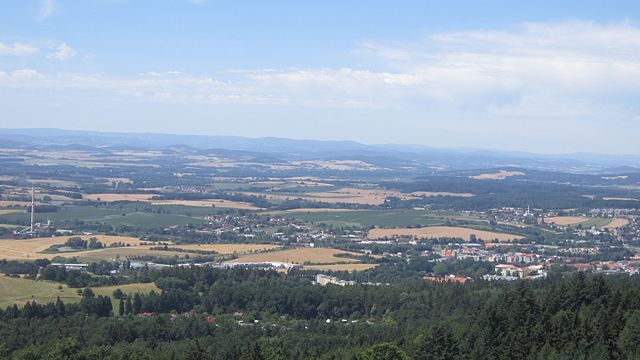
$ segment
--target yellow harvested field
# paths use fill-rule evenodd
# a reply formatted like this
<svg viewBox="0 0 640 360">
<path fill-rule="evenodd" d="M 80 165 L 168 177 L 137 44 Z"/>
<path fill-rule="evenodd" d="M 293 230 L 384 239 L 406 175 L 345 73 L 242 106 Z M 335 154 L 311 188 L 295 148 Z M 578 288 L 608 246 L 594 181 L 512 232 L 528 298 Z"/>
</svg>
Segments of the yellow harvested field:
<svg viewBox="0 0 640 360">
<path fill-rule="evenodd" d="M 178 248 L 186 250 L 205 251 L 213 251 L 219 254 L 230 254 L 239 253 L 237 254 L 256 252 L 275 249 L 280 247 L 280 245 L 264 244 L 189 244 L 185 245 L 173 245 L 170 247 Z"/>
<path fill-rule="evenodd" d="M 254 210 L 260 210 L 261 208 L 255 206 L 249 203 L 245 202 L 234 201 L 218 199 L 206 199 L 204 200 L 158 200 L 150 202 L 153 205 L 182 205 L 187 206 L 208 207 L 229 208 L 233 209 Z"/>
<path fill-rule="evenodd" d="M 441 192 L 434 192 L 422 191 L 418 191 L 410 194 L 410 195 L 418 197 L 435 197 L 440 196 L 461 197 L 471 197 L 475 196 L 474 194 L 470 193 L 463 193 Z"/>
<path fill-rule="evenodd" d="M 628 219 L 620 218 L 615 218 L 617 219 L 613 219 L 610 223 L 605 226 L 605 228 L 609 228 L 612 229 L 621 227 L 625 226 L 629 224 L 629 220 Z"/>
<path fill-rule="evenodd" d="M 518 176 L 522 176 L 526 174 L 524 172 L 516 171 L 508 171 L 502 170 L 496 173 L 485 173 L 477 175 L 471 176 L 470 177 L 471 179 L 482 180 L 503 180 L 507 178 L 507 177 Z"/>
<path fill-rule="evenodd" d="M 368 238 L 373 239 L 391 238 L 399 236 L 407 236 L 424 239 L 439 238 L 461 238 L 468 242 L 471 235 L 475 235 L 478 239 L 487 240 L 510 241 L 524 238 L 521 236 L 515 235 L 460 227 L 438 226 L 428 226 L 430 227 L 412 228 L 379 228 L 370 230 L 368 234 Z"/>
<path fill-rule="evenodd" d="M 360 262 L 350 258 L 336 257 L 335 254 L 350 254 L 360 256 L 363 254 L 328 248 L 299 248 L 293 249 L 256 254 L 244 256 L 234 260 L 234 262 L 277 262 L 297 264 L 302 264 L 306 262 L 317 264 L 354 263 Z"/>
<path fill-rule="evenodd" d="M 84 253 L 98 251 L 103 251 L 101 250 L 84 251 L 69 253 L 40 253 L 53 245 L 60 245 L 65 243 L 70 236 L 65 236 L 61 237 L 52 237 L 17 240 L 0 240 L 0 258 L 10 260 L 31 260 L 41 258 L 46 258 L 50 259 L 56 256 L 60 255 L 64 256 L 65 254 L 75 256 Z M 142 242 L 136 238 L 121 236 L 96 235 L 95 237 L 101 242 L 107 246 L 113 243 L 117 243 L 121 242 L 125 244 L 138 245 Z M 112 248 L 107 250 L 129 249 L 130 247 Z M 81 236 L 85 241 L 92 236 Z"/>
<path fill-rule="evenodd" d="M 558 216 L 554 217 L 549 217 L 544 219 L 544 221 L 548 223 L 552 223 L 563 226 L 574 225 L 588 220 L 590 219 L 586 217 L 574 216 Z"/>
<path fill-rule="evenodd" d="M 88 200 L 95 201 L 113 202 L 118 201 L 142 201 L 149 200 L 153 197 L 158 195 L 155 194 L 84 194 L 83 198 Z"/>
<path fill-rule="evenodd" d="M 367 270 L 373 268 L 377 266 L 376 264 L 352 263 L 350 264 L 340 264 L 318 265 L 307 265 L 303 266 L 303 269 L 308 270 L 318 270 L 339 271 L 347 271 L 351 272 L 356 271 L 362 271 Z"/>
<path fill-rule="evenodd" d="M 603 197 L 603 200 L 620 201 L 640 201 L 637 199 L 633 198 L 615 197 Z"/>
</svg>

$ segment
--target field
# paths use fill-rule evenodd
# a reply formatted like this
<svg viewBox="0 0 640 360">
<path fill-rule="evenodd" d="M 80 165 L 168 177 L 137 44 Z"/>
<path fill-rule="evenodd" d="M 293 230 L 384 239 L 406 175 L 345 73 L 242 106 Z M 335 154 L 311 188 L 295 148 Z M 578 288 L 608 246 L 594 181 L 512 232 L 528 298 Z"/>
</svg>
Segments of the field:
<svg viewBox="0 0 640 360">
<path fill-rule="evenodd" d="M 303 269 L 310 270 L 317 270 L 338 271 L 347 271 L 351 272 L 356 271 L 362 271 L 371 269 L 377 266 L 377 264 L 352 263 L 351 263 L 347 264 L 340 264 L 318 265 L 305 265 Z"/>
<path fill-rule="evenodd" d="M 84 253 L 93 252 L 102 250 L 85 251 L 70 253 L 48 253 L 46 254 L 40 253 L 53 245 L 59 245 L 64 244 L 69 237 L 66 236 L 62 237 L 57 237 L 39 238 L 20 240 L 0 240 L 0 258 L 11 260 L 28 260 L 42 258 L 46 258 L 50 259 L 59 255 L 69 254 L 78 255 Z M 96 235 L 95 237 L 104 244 L 108 246 L 110 244 L 120 242 L 132 245 L 140 245 L 140 240 L 130 237 L 118 236 Z M 88 236 L 82 236 L 85 240 L 89 238 Z M 113 248 L 108 250 L 114 250 L 119 248 Z M 128 248 L 120 248 L 124 250 Z"/>
<path fill-rule="evenodd" d="M 108 194 L 104 193 L 102 194 L 84 194 L 83 197 L 84 199 L 94 201 L 112 202 L 119 201 L 140 201 L 149 200 L 153 197 L 158 195 L 156 194 Z"/>
<path fill-rule="evenodd" d="M 61 253 L 57 255 L 70 257 L 71 256 L 78 257 L 79 260 L 83 262 L 95 262 L 103 260 L 110 261 L 119 259 L 132 258 L 142 256 L 167 257 L 177 257 L 182 258 L 189 254 L 191 258 L 201 256 L 195 253 L 192 253 L 176 251 L 150 250 L 150 246 L 133 246 L 131 247 L 107 248 L 103 249 L 82 251 L 69 253 Z"/>
<path fill-rule="evenodd" d="M 299 248 L 293 249 L 256 254 L 244 256 L 234 260 L 234 262 L 277 262 L 297 264 L 311 263 L 316 264 L 354 263 L 358 263 L 358 260 L 349 258 L 337 257 L 334 255 L 341 254 L 348 254 L 361 256 L 362 254 L 327 248 Z"/>
<path fill-rule="evenodd" d="M 435 197 L 439 196 L 460 197 L 471 197 L 475 196 L 474 194 L 470 193 L 463 193 L 441 192 L 437 192 L 419 191 L 415 191 L 417 192 L 412 192 L 410 195 L 418 197 Z"/>
<path fill-rule="evenodd" d="M 556 217 L 549 217 L 544 219 L 545 222 L 552 223 L 563 226 L 573 225 L 578 224 L 587 220 L 589 219 L 585 217 L 575 216 L 558 216 Z"/>
<path fill-rule="evenodd" d="M 587 217 L 569 216 L 561 216 L 557 217 L 553 217 L 545 218 L 545 222 L 549 222 L 554 223 L 558 225 L 565 226 L 575 226 L 580 225 L 584 228 L 589 228 L 595 226 L 599 228 L 606 227 L 614 228 L 626 225 L 629 222 L 625 219 L 615 219 Z M 612 226 L 610 225 L 615 222 Z"/>
<path fill-rule="evenodd" d="M 421 210 L 411 210 L 395 209 L 393 210 L 370 210 L 318 212 L 314 213 L 304 213 L 292 212 L 290 216 L 303 221 L 318 223 L 324 223 L 335 227 L 354 226 L 406 227 L 411 226 L 420 226 L 443 225 L 449 220 L 479 221 L 479 219 L 462 215 L 438 213 Z"/>
<path fill-rule="evenodd" d="M 617 219 L 613 219 L 610 223 L 605 226 L 607 228 L 617 228 L 628 225 L 629 224 L 629 220 L 628 219 L 620 218 L 615 218 Z"/>
<path fill-rule="evenodd" d="M 14 278 L 0 275 L 0 307 L 4 308 L 13 304 L 17 304 L 22 305 L 28 301 L 35 301 L 42 304 L 50 302 L 55 302 L 58 296 L 66 303 L 74 303 L 80 301 L 80 296 L 76 293 L 76 289 L 70 288 L 66 285 L 48 281 L 33 280 L 20 278 Z M 114 290 L 118 288 L 122 290 L 125 294 L 130 295 L 137 293 L 147 293 L 153 290 L 159 292 L 160 290 L 152 283 L 135 283 L 130 284 L 102 287 L 94 287 L 92 289 L 96 295 L 111 296 Z M 114 313 L 117 313 L 118 300 L 112 299 Z"/>
<path fill-rule="evenodd" d="M 509 171 L 501 170 L 501 171 L 494 173 L 485 173 L 477 175 L 471 176 L 470 177 L 471 179 L 482 180 L 503 180 L 507 178 L 507 177 L 518 176 L 522 176 L 526 174 L 524 172 L 516 171 Z"/>
<path fill-rule="evenodd" d="M 275 249 L 280 247 L 279 245 L 263 244 L 189 244 L 185 245 L 174 245 L 170 247 L 178 248 L 186 250 L 209 251 L 213 251 L 219 254 L 225 255 L 226 254 L 235 254 L 250 253 L 255 252 Z"/>
<path fill-rule="evenodd" d="M 338 212 L 355 211 L 350 209 L 328 208 L 298 208 L 294 209 L 284 210 L 272 211 L 268 211 L 263 213 L 270 214 L 274 215 L 279 214 L 304 213 L 311 213 L 334 212 Z"/>
<path fill-rule="evenodd" d="M 0 215 L 5 214 L 20 213 L 24 213 L 25 211 L 26 210 L 14 209 L 0 209 Z"/>
<path fill-rule="evenodd" d="M 79 299 L 75 289 L 68 288 L 66 285 L 61 285 L 55 282 L 28 280 L 30 279 L 14 278 L 0 275 L 0 307 L 4 308 L 15 303 L 22 305 L 28 301 L 36 301 L 39 303 L 45 303 L 55 301 L 58 296 L 65 302 L 77 302 Z M 59 285 L 63 288 L 58 289 Z"/>
<path fill-rule="evenodd" d="M 179 205 L 199 207 L 212 207 L 225 208 L 247 210 L 259 210 L 261 209 L 249 203 L 245 202 L 234 201 L 217 199 L 207 199 L 205 200 L 155 200 L 150 203 L 153 205 Z"/>
<path fill-rule="evenodd" d="M 36 213 L 36 221 L 43 222 L 49 219 L 59 226 L 64 227 L 64 222 L 74 222 L 78 220 L 103 223 L 114 226 L 125 225 L 144 227 L 165 227 L 173 225 L 197 224 L 201 222 L 200 217 L 220 212 L 217 208 L 192 207 L 178 205 L 152 205 L 144 204 L 130 204 L 94 206 L 59 206 L 58 211 L 49 213 Z M 28 223 L 30 215 L 26 212 L 18 213 L 0 214 L 0 223 L 13 223 L 17 222 Z"/>
<path fill-rule="evenodd" d="M 461 238 L 468 242 L 471 235 L 475 235 L 478 239 L 487 240 L 509 241 L 514 240 L 521 239 L 523 236 L 466 228 L 460 227 L 438 226 L 430 226 L 432 227 L 412 228 L 397 228 L 383 229 L 379 228 L 370 230 L 368 234 L 368 238 L 373 239 L 391 238 L 397 236 L 408 236 L 425 239 L 434 238 Z"/>
</svg>

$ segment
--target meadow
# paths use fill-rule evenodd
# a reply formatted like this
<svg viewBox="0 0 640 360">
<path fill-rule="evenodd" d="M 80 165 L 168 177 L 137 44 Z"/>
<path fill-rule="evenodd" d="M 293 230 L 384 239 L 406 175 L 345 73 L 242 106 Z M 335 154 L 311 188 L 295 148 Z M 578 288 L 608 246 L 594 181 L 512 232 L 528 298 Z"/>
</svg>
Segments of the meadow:
<svg viewBox="0 0 640 360">
<path fill-rule="evenodd" d="M 55 302 L 58 297 L 66 303 L 75 303 L 80 301 L 81 296 L 77 294 L 77 289 L 70 288 L 66 285 L 51 281 L 35 280 L 11 277 L 0 275 L 0 307 L 4 308 L 14 304 L 23 305 L 28 301 L 35 301 L 41 304 Z M 160 293 L 160 289 L 153 283 L 135 283 L 121 285 L 91 288 L 95 294 L 111 297 L 114 290 L 121 289 L 126 295 L 131 296 L 137 293 L 147 293 L 153 290 Z M 119 300 L 112 298 L 113 312 L 117 313 Z"/>
<path fill-rule="evenodd" d="M 456 221 L 479 221 L 479 219 L 462 215 L 429 212 L 424 210 L 400 209 L 392 209 L 390 210 L 360 210 L 352 211 L 300 212 L 291 211 L 289 216 L 304 221 L 318 223 L 322 223 L 336 227 L 355 226 L 362 226 L 367 227 L 371 226 L 388 227 L 426 226 L 445 225 L 449 220 Z"/>
</svg>

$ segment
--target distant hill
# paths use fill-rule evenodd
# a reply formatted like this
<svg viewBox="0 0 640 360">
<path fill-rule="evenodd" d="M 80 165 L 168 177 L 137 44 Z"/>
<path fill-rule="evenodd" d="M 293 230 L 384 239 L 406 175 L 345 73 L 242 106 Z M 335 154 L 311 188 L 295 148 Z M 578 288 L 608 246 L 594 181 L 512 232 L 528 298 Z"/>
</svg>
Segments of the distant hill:
<svg viewBox="0 0 640 360">
<path fill-rule="evenodd" d="M 510 151 L 461 148 L 436 148 L 420 145 L 387 144 L 377 145 L 369 145 L 351 141 L 304 140 L 269 137 L 255 138 L 232 136 L 181 135 L 148 133 L 119 133 L 39 128 L 37 129 L 0 129 L 0 137 L 3 147 L 15 147 L 28 146 L 85 150 L 93 149 L 99 152 L 101 148 L 142 149 L 169 149 L 184 151 L 222 153 L 230 157 L 249 155 L 263 162 L 283 160 L 358 160 L 374 164 L 379 167 L 392 169 L 397 168 L 436 169 L 473 169 L 507 167 L 519 167 L 550 171 L 585 173 L 599 173 L 640 172 L 640 155 L 569 154 L 549 155 Z"/>
</svg>

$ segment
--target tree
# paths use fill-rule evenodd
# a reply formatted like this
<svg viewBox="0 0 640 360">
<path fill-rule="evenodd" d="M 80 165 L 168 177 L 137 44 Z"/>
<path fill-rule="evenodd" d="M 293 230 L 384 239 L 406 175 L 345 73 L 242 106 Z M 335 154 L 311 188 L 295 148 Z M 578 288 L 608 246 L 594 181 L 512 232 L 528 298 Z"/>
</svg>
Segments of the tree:
<svg viewBox="0 0 640 360">
<path fill-rule="evenodd" d="M 622 350 L 624 356 L 628 359 L 636 359 L 640 358 L 640 310 L 635 310 L 627 319 L 625 326 L 620 335 L 617 343 Z"/>
<path fill-rule="evenodd" d="M 82 292 L 82 297 L 85 298 L 91 298 L 95 297 L 95 294 L 91 288 L 85 288 Z"/>
<path fill-rule="evenodd" d="M 360 360 L 411 360 L 397 345 L 390 343 L 382 343 L 373 346 L 366 350 L 358 354 L 357 359 Z"/>
<path fill-rule="evenodd" d="M 125 303 L 123 298 L 120 298 L 119 301 L 119 316 L 124 316 L 125 310 Z"/>
<path fill-rule="evenodd" d="M 128 316 L 129 315 L 133 314 L 133 310 L 131 298 L 127 298 L 125 304 L 125 312 Z"/>
<path fill-rule="evenodd" d="M 141 297 L 139 293 L 137 293 L 134 295 L 133 306 L 133 314 L 138 314 L 141 312 L 142 308 L 142 301 Z"/>
<path fill-rule="evenodd" d="M 119 288 L 118 288 L 114 290 L 112 294 L 112 297 L 116 299 L 122 299 L 126 297 L 126 296 L 123 291 Z"/>
</svg>

